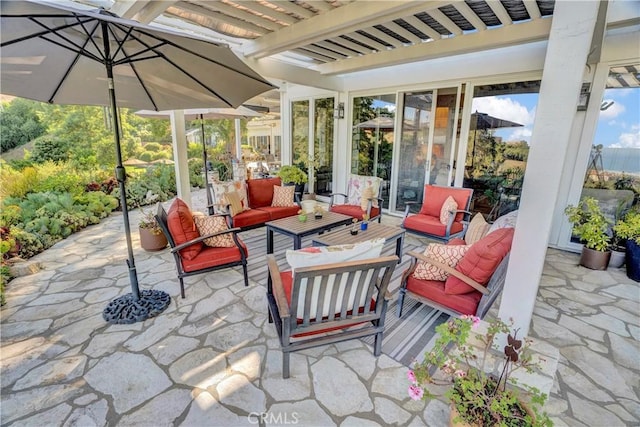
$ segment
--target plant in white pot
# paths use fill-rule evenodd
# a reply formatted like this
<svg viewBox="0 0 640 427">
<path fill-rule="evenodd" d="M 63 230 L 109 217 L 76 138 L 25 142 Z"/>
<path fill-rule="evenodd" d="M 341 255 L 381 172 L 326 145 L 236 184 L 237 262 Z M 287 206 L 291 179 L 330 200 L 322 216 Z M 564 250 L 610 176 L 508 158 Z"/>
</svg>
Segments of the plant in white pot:
<svg viewBox="0 0 640 427">
<path fill-rule="evenodd" d="M 608 233 L 610 222 L 603 213 L 596 199 L 591 197 L 585 197 L 575 206 L 570 205 L 566 207 L 565 213 L 568 217 L 569 222 L 573 223 L 573 235 L 580 239 L 584 244 L 580 260 L 580 265 L 596 270 L 606 270 L 611 256 L 611 252 L 610 248 L 611 238 Z"/>
</svg>

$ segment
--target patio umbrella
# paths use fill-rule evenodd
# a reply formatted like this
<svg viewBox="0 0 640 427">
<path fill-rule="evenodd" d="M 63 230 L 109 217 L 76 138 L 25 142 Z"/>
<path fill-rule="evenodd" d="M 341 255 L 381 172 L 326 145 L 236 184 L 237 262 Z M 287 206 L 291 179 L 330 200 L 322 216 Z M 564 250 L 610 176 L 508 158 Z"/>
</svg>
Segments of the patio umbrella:
<svg viewBox="0 0 640 427">
<path fill-rule="evenodd" d="M 185 119 L 189 120 L 200 119 L 202 139 L 202 152 L 204 168 L 204 176 L 205 184 L 208 188 L 208 173 L 204 123 L 203 119 L 234 119 L 256 117 L 261 116 L 262 114 L 243 106 L 236 108 L 210 108 L 190 109 L 184 110 Z M 159 111 L 141 110 L 134 113 L 137 115 L 147 118 L 169 118 L 172 111 Z M 207 198 L 209 214 L 213 214 L 213 202 L 211 194 L 207 187 Z"/>
<path fill-rule="evenodd" d="M 105 320 L 114 323 L 133 323 L 156 315 L 165 309 L 170 301 L 169 295 L 161 291 L 139 290 L 130 234 L 125 185 L 126 176 L 121 157 L 118 107 L 160 110 L 205 107 L 235 107 L 252 97 L 274 87 L 244 64 L 228 47 L 144 25 L 137 22 L 123 19 L 103 10 L 83 10 L 54 4 L 31 1 L 1 1 L 0 6 L 1 73 L 2 93 L 45 102 L 63 104 L 110 106 L 113 118 L 116 164 L 115 174 L 119 183 L 128 254 L 128 266 L 132 292 L 110 302 L 103 313 Z M 119 95 L 116 103 L 116 89 Z"/>
<path fill-rule="evenodd" d="M 482 130 L 503 128 L 516 127 L 522 127 L 524 125 L 504 119 L 497 118 L 486 113 L 477 112 L 471 114 L 470 129 L 476 131 L 474 134 L 474 139 L 472 147 L 472 152 L 471 165 L 473 168 L 474 157 L 475 159 L 475 153 L 477 130 Z"/>
<path fill-rule="evenodd" d="M 149 163 L 135 158 L 131 158 L 123 162 L 123 165 L 126 166 L 134 166 L 132 167 L 141 166 L 147 166 L 150 164 Z"/>
</svg>

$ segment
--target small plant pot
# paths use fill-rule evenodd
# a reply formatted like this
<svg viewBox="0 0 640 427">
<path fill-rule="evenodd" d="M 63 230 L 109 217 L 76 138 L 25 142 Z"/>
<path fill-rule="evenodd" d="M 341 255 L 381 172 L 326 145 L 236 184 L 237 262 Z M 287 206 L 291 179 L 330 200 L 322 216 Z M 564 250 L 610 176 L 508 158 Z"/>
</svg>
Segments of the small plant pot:
<svg viewBox="0 0 640 427">
<path fill-rule="evenodd" d="M 611 257 L 608 266 L 608 268 L 619 268 L 623 266 L 625 262 L 626 252 L 625 250 L 617 250 L 613 249 L 611 253 Z"/>
<path fill-rule="evenodd" d="M 368 223 L 366 221 L 362 221 L 360 224 L 360 229 L 364 231 L 368 229 Z"/>
<path fill-rule="evenodd" d="M 147 228 L 139 228 L 140 242 L 142 248 L 147 251 L 158 251 L 163 249 L 167 246 L 168 242 L 164 234 L 163 233 L 155 234 Z"/>
<path fill-rule="evenodd" d="M 316 214 L 314 215 L 315 219 L 322 219 L 323 215 L 321 214 Z"/>
<path fill-rule="evenodd" d="M 299 214 L 298 216 L 298 220 L 301 222 L 306 222 L 307 220 L 307 215 L 305 214 Z"/>
<path fill-rule="evenodd" d="M 592 249 L 588 248 L 584 245 L 582 252 L 579 264 L 587 268 L 594 270 L 606 270 L 611 256 L 611 251 L 599 251 Z"/>
<path fill-rule="evenodd" d="M 359 231 L 357 228 L 353 228 L 350 230 L 350 234 L 353 235 L 357 235 Z"/>
</svg>

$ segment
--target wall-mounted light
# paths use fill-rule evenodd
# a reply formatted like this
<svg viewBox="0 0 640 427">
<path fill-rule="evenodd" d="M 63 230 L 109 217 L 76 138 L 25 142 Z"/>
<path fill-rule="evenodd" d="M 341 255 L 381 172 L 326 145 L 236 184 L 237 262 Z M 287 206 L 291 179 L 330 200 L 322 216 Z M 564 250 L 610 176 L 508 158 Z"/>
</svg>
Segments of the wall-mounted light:
<svg viewBox="0 0 640 427">
<path fill-rule="evenodd" d="M 334 110 L 334 118 L 337 119 L 343 119 L 345 116 L 345 109 L 344 102 L 340 102 L 336 108 Z"/>
<path fill-rule="evenodd" d="M 590 83 L 583 83 L 581 89 L 581 91 L 579 97 L 577 108 L 578 111 L 586 111 L 587 109 L 590 96 Z"/>
</svg>

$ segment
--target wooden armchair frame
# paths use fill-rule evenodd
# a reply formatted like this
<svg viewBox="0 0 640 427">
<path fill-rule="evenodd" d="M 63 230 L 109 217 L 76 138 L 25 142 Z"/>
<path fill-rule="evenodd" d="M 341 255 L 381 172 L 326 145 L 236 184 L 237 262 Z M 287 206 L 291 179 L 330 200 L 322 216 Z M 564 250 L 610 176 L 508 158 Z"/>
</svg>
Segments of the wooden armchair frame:
<svg viewBox="0 0 640 427">
<path fill-rule="evenodd" d="M 245 286 L 249 285 L 248 279 L 247 262 L 247 254 L 237 235 L 241 228 L 230 228 L 226 230 L 202 236 L 179 245 L 176 244 L 168 228 L 167 213 L 159 202 L 155 217 L 157 222 L 170 245 L 172 254 L 175 260 L 178 277 L 180 283 L 181 297 L 185 299 L 184 278 L 195 275 L 210 272 L 235 266 L 242 266 Z M 231 234 L 233 240 L 240 252 L 240 259 L 236 261 L 190 271 L 185 271 L 182 257 L 180 251 L 192 245 L 202 242 L 206 239 L 225 234 Z M 215 216 L 227 217 L 227 215 L 220 214 Z"/>
<path fill-rule="evenodd" d="M 274 323 L 279 336 L 283 357 L 283 378 L 289 378 L 290 353 L 296 351 L 352 339 L 375 335 L 374 355 L 379 357 L 381 350 L 388 296 L 387 289 L 399 257 L 391 256 L 340 263 L 336 263 L 296 269 L 292 279 L 289 298 L 286 292 L 282 274 L 273 255 L 267 255 L 269 274 L 267 295 L 269 314 L 269 321 Z"/>
<path fill-rule="evenodd" d="M 419 259 L 437 267 L 458 278 L 482 294 L 475 315 L 480 318 L 484 318 L 487 313 L 501 292 L 504 286 L 509 259 L 509 254 L 506 255 L 496 268 L 486 286 L 483 285 L 453 268 L 430 258 L 420 253 L 409 251 L 408 255 L 413 257 L 411 265 L 403 274 L 398 299 L 397 315 L 401 318 L 405 294 L 409 293 L 411 297 L 425 304 L 454 316 L 459 316 L 463 314 L 452 308 L 419 295 L 407 290 L 407 279 L 414 271 L 417 265 Z"/>
</svg>

